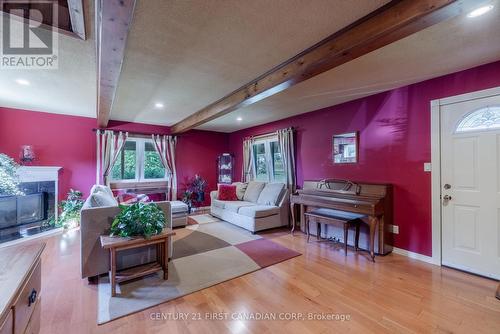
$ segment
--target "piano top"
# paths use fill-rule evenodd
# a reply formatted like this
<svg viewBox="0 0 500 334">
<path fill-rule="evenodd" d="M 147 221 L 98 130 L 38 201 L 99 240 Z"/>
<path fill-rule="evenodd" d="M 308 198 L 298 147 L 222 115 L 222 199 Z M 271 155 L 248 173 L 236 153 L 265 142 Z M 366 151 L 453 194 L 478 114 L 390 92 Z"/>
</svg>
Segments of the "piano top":
<svg viewBox="0 0 500 334">
<path fill-rule="evenodd" d="M 363 197 L 370 198 L 382 198 L 386 196 L 389 188 L 393 186 L 389 184 L 360 183 L 347 180 L 327 179 L 318 181 L 304 181 L 304 185 L 302 189 L 298 190 L 298 194 L 308 194 L 320 196 L 337 197 L 346 197 L 344 198 L 354 197 L 361 200 Z"/>
</svg>

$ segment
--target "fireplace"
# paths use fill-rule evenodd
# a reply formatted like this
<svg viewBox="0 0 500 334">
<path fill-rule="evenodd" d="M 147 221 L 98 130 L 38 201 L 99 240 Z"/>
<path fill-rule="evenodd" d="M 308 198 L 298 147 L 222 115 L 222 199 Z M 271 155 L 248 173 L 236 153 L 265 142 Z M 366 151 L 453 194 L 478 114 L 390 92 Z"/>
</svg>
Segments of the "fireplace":
<svg viewBox="0 0 500 334">
<path fill-rule="evenodd" d="M 41 192 L 43 193 L 27 194 L 29 195 L 2 197 L 0 199 L 0 230 L 28 224 L 35 223 L 45 220 L 48 216 L 46 202 L 45 200 L 47 193 Z"/>
<path fill-rule="evenodd" d="M 0 243 L 27 237 L 42 232 L 49 230 L 54 228 L 53 223 L 50 227 L 49 221 L 53 219 L 57 219 L 58 179 L 58 173 L 61 167 L 23 166 L 18 171 L 19 178 L 21 182 L 19 186 L 24 195 L 16 196 L 8 196 L 0 197 Z"/>
</svg>

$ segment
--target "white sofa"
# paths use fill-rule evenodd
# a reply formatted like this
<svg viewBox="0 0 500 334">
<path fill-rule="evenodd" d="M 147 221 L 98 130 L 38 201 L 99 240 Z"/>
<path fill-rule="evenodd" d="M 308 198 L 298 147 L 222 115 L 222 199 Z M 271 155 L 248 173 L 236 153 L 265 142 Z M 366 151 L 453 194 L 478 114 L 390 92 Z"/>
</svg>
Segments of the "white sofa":
<svg viewBox="0 0 500 334">
<path fill-rule="evenodd" d="M 253 181 L 248 183 L 233 183 L 237 188 L 238 201 L 223 201 L 218 199 L 218 191 L 211 191 L 211 215 L 253 232 L 289 225 L 289 193 L 284 184 L 280 183 L 269 183 Z"/>
</svg>

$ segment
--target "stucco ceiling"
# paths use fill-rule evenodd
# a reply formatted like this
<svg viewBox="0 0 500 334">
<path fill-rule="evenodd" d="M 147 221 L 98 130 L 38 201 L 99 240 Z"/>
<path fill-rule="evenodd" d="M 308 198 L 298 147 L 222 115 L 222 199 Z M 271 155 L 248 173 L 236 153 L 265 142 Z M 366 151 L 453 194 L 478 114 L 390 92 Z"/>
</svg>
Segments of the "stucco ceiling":
<svg viewBox="0 0 500 334">
<path fill-rule="evenodd" d="M 387 0 L 315 0 L 311 1 L 297 0 L 255 0 L 251 1 L 235 0 L 222 1 L 218 0 L 188 1 L 143 0 L 137 2 L 132 26 L 128 39 L 124 62 L 116 96 L 111 115 L 112 119 L 170 125 L 179 121 L 232 91 L 289 58 L 388 2 Z M 153 107 L 156 102 L 163 102 L 164 110 L 158 110 Z"/>
<path fill-rule="evenodd" d="M 111 119 L 154 124 L 171 125 L 229 93 L 285 60 L 388 2 L 388 0 L 273 0 L 244 1 L 240 0 L 137 0 L 136 10 L 128 40 L 123 67 L 114 104 L 111 113 Z M 306 112 L 490 62 L 500 60 L 500 0 L 494 0 L 494 11 L 475 19 L 469 19 L 464 16 L 439 24 L 309 80 L 246 108 L 241 109 L 204 125 L 200 129 L 229 132 Z M 95 53 L 93 33 L 93 9 L 90 0 L 86 2 L 86 21 L 89 38 L 85 41 L 59 34 L 59 69 L 39 71 L 2 70 L 0 78 L 0 106 L 82 116 L 95 117 L 96 90 Z M 30 80 L 31 86 L 19 86 L 14 83 L 19 78 Z M 160 102 L 165 106 L 161 109 L 154 108 L 154 104 Z M 243 118 L 242 122 L 235 121 L 238 116 Z"/>
<path fill-rule="evenodd" d="M 500 60 L 500 4 L 497 0 L 494 10 L 483 16 L 472 19 L 464 15 L 439 24 L 336 68 L 250 106 L 236 111 L 204 125 L 200 129 L 226 132 L 230 132 L 256 125 L 262 124 L 341 103 L 443 75 L 495 61 Z M 241 117 L 241 121 L 236 120 Z"/>
<path fill-rule="evenodd" d="M 0 82 L 0 106 L 38 111 L 81 116 L 96 117 L 96 75 L 95 52 L 95 42 L 93 38 L 93 12 L 92 1 L 85 1 L 86 26 L 89 37 L 86 41 L 76 38 L 61 34 L 56 34 L 58 41 L 58 68 L 47 70 L 27 70 L 1 69 Z M 16 84 L 16 79 L 24 79 L 30 82 L 30 86 L 21 86 Z M 5 13 L 1 13 L 4 19 L 8 19 Z M 0 25 L 0 36 L 2 36 L 2 25 Z"/>
</svg>

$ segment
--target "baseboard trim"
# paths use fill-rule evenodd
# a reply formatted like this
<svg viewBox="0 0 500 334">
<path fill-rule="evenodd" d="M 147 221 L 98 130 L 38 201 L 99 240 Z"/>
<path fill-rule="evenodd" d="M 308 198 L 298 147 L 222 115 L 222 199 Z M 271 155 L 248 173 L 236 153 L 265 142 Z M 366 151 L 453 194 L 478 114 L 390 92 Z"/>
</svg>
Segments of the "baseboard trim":
<svg viewBox="0 0 500 334">
<path fill-rule="evenodd" d="M 435 260 L 431 257 L 417 253 L 402 249 L 395 247 L 393 247 L 393 252 L 396 254 L 408 257 L 414 259 L 418 260 L 431 264 L 440 266 L 440 264 L 435 262 Z"/>
</svg>

